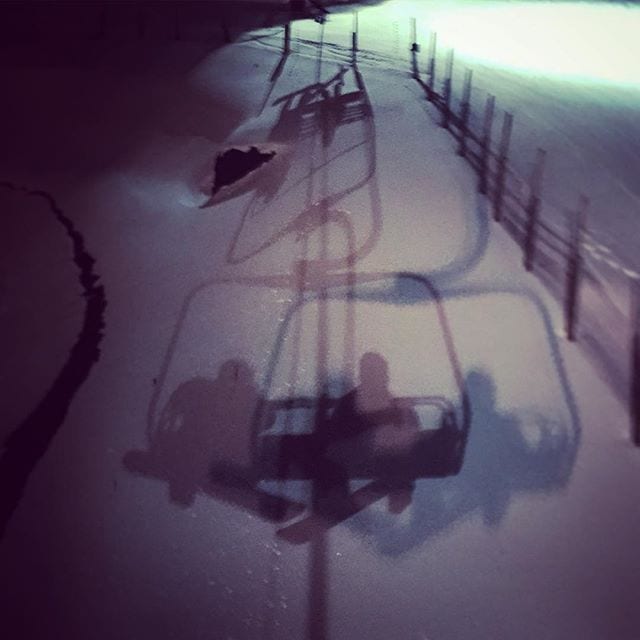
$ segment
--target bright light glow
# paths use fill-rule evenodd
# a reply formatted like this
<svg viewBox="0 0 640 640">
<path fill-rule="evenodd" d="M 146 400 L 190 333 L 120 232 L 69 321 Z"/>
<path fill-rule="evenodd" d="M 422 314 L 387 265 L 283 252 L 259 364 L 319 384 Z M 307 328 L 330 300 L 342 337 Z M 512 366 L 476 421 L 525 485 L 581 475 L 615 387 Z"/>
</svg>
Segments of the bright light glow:
<svg viewBox="0 0 640 640">
<path fill-rule="evenodd" d="M 417 15 L 422 25 L 438 33 L 438 44 L 453 48 L 462 57 L 493 65 L 538 74 L 575 80 L 603 82 L 640 87 L 640 7 L 627 4 L 560 2 L 424 2 L 401 0 L 390 4 L 402 9 L 405 15 Z"/>
</svg>

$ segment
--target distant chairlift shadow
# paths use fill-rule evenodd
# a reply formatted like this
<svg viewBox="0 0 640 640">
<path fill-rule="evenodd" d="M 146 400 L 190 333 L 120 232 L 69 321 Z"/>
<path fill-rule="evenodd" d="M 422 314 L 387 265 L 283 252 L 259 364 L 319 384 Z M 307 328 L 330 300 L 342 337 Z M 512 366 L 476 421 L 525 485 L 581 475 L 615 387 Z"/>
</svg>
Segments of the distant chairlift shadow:
<svg viewBox="0 0 640 640">
<path fill-rule="evenodd" d="M 221 189 L 205 206 L 237 195 L 241 183 L 255 190 L 254 197 L 247 205 L 228 251 L 227 260 L 230 264 L 239 264 L 269 248 L 293 232 L 297 233 L 317 220 L 319 206 L 334 212 L 342 200 L 370 183 L 376 172 L 376 151 L 373 112 L 363 79 L 356 65 L 343 68 L 325 83 L 315 83 L 277 99 L 273 104 L 280 107 L 279 117 L 269 135 L 267 142 L 260 146 L 266 151 L 275 150 L 278 155 L 271 164 L 269 180 L 249 181 L 254 172 L 231 187 Z M 317 203 L 308 202 L 299 215 L 282 223 L 274 219 L 273 230 L 269 237 L 252 241 L 243 237 L 249 214 L 253 217 L 275 211 L 280 212 L 287 199 L 299 191 L 307 193 L 309 184 L 319 171 L 326 171 L 331 164 L 349 154 L 358 154 L 361 150 L 365 157 L 352 159 L 353 180 Z M 322 146 L 328 155 L 322 163 L 294 179 L 289 176 L 290 164 L 294 161 L 292 148 L 302 141 L 319 135 Z M 358 122 L 363 124 L 356 141 L 343 147 L 338 145 L 338 150 L 330 151 L 341 127 Z M 379 203 L 373 201 L 378 197 L 371 193 L 372 228 L 379 227 Z M 355 89 L 344 93 L 342 88 L 350 68 Z"/>
</svg>

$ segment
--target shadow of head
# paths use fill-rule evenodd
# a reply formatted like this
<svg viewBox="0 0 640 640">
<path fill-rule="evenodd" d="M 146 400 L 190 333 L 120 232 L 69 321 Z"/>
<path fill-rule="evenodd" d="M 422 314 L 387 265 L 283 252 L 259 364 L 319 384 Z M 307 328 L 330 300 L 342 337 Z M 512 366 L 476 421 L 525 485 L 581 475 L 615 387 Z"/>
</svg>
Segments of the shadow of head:
<svg viewBox="0 0 640 640">
<path fill-rule="evenodd" d="M 253 369 L 249 366 L 247 362 L 241 359 L 231 359 L 226 361 L 220 366 L 218 374 L 218 380 L 221 384 L 236 385 L 247 387 L 251 387 L 255 386 L 255 382 Z"/>
<path fill-rule="evenodd" d="M 481 370 L 474 369 L 469 372 L 465 379 L 465 387 L 470 401 L 473 407 L 474 417 L 474 422 L 479 420 L 483 413 L 493 411 L 495 407 L 497 391 L 495 382 L 492 377 L 485 372 Z"/>
<path fill-rule="evenodd" d="M 359 364 L 359 375 L 361 388 L 373 391 L 387 389 L 389 380 L 388 363 L 379 353 L 373 352 L 367 352 L 362 357 Z"/>
</svg>

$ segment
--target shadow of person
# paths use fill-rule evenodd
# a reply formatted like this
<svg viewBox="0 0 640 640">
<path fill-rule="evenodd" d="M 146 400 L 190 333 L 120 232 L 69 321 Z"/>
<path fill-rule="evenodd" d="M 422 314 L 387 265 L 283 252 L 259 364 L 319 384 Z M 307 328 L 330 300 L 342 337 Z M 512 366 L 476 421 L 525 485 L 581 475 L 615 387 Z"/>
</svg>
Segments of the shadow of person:
<svg viewBox="0 0 640 640">
<path fill-rule="evenodd" d="M 420 429 L 418 416 L 412 407 L 403 404 L 393 396 L 389 388 L 388 363 L 379 353 L 367 352 L 362 357 L 359 364 L 359 386 L 340 399 L 330 418 L 318 432 L 329 460 L 357 454 L 377 461 L 371 472 L 375 474 L 378 485 L 388 490 L 390 512 L 399 513 L 410 503 L 415 481 L 404 473 L 404 458 L 412 452 Z"/>
<path fill-rule="evenodd" d="M 254 414 L 262 399 L 251 368 L 245 361 L 234 359 L 222 363 L 215 381 L 200 376 L 181 384 L 172 394 L 163 411 L 158 426 L 150 437 L 149 448 L 145 451 L 130 451 L 124 456 L 123 464 L 130 472 L 167 481 L 171 502 L 184 507 L 192 505 L 196 495 L 202 493 L 269 517 L 270 513 L 264 504 L 272 506 L 279 519 L 286 516 L 289 510 L 298 511 L 303 507 L 281 498 L 266 496 L 256 488 L 257 478 L 252 466 L 254 437 L 253 431 Z"/>
<path fill-rule="evenodd" d="M 471 371 L 466 378 L 466 385 L 472 405 L 474 427 L 472 433 L 466 468 L 460 478 L 477 487 L 477 504 L 481 508 L 485 524 L 496 527 L 506 515 L 510 501 L 515 494 L 522 492 L 543 492 L 561 488 L 570 476 L 575 446 L 567 429 L 559 422 L 536 411 L 503 412 L 497 408 L 496 387 L 491 377 L 482 371 Z"/>
<path fill-rule="evenodd" d="M 381 496 L 388 495 L 390 512 L 399 513 L 409 505 L 415 484 L 414 479 L 405 473 L 405 457 L 410 455 L 417 441 L 419 430 L 419 419 L 413 407 L 403 404 L 393 396 L 389 388 L 388 363 L 379 353 L 367 352 L 362 357 L 359 364 L 359 385 L 338 400 L 334 410 L 326 421 L 320 422 L 316 431 L 317 455 L 317 465 L 314 476 L 320 495 L 321 507 L 331 513 L 360 507 L 359 501 L 374 489 Z M 356 458 L 361 462 L 370 460 L 370 468 L 361 470 L 373 477 L 375 485 L 349 493 L 349 470 Z"/>
<path fill-rule="evenodd" d="M 394 397 L 389 388 L 388 363 L 379 353 L 369 352 L 362 356 L 359 366 L 359 385 L 336 401 L 335 406 L 326 419 L 320 418 L 311 437 L 283 438 L 280 455 L 283 460 L 282 473 L 285 478 L 298 471 L 312 481 L 312 512 L 303 519 L 278 530 L 278 536 L 294 544 L 305 543 L 381 499 L 387 496 L 389 513 L 400 513 L 411 503 L 415 482 L 415 466 L 410 461 L 416 450 L 420 434 L 419 419 L 412 405 Z M 349 480 L 356 478 L 372 480 L 352 493 Z"/>
<path fill-rule="evenodd" d="M 431 479 L 420 486 L 415 495 L 411 516 L 408 522 L 397 523 L 387 520 L 383 523 L 381 514 L 372 514 L 368 521 L 354 522 L 354 526 L 364 526 L 384 554 L 398 555 L 442 534 L 453 526 L 477 515 L 487 527 L 496 528 L 504 521 L 512 501 L 519 495 L 526 493 L 548 493 L 559 490 L 565 485 L 571 473 L 577 444 L 566 425 L 537 410 L 504 411 L 499 408 L 496 385 L 489 374 L 481 370 L 472 370 L 467 374 L 464 384 L 471 406 L 471 427 L 463 465 L 457 476 Z"/>
<path fill-rule="evenodd" d="M 472 433 L 466 468 L 461 475 L 461 480 L 466 481 L 468 498 L 472 498 L 472 504 L 480 508 L 485 525 L 498 526 L 506 514 L 511 497 L 513 482 L 518 472 L 517 465 L 513 463 L 522 457 L 520 427 L 518 420 L 513 415 L 499 412 L 496 405 L 496 386 L 491 377 L 481 371 L 472 371 L 467 375 L 465 383 L 472 407 L 474 427 Z"/>
</svg>

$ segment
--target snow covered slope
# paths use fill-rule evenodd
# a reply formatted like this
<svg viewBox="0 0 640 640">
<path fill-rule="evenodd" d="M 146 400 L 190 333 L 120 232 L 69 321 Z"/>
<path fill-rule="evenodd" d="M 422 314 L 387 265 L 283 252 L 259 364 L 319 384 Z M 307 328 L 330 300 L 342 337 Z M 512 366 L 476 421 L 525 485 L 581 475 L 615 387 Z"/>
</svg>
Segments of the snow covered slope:
<svg viewBox="0 0 640 640">
<path fill-rule="evenodd" d="M 3 159 L 4 180 L 49 191 L 82 234 L 106 293 L 105 328 L 98 361 L 76 395 L 53 443 L 32 473 L 0 544 L 0 585 L 3 621 L 16 638 L 360 638 L 375 639 L 568 638 L 633 640 L 638 630 L 640 458 L 628 442 L 626 413 L 579 351 L 560 337 L 561 312 L 534 277 L 523 273 L 518 249 L 502 229 L 492 224 L 470 168 L 455 154 L 452 139 L 430 121 L 417 86 L 405 73 L 353 63 L 309 45 L 286 58 L 261 38 L 215 49 L 193 44 L 122 44 L 84 68 L 25 69 L 4 77 L 15 105 L 26 99 L 49 106 L 47 124 L 15 113 L 13 138 L 26 140 L 20 156 Z M 364 423 L 375 436 L 440 429 L 443 406 L 464 435 L 455 465 L 418 477 L 409 495 L 353 478 L 346 484 L 354 502 L 341 515 L 321 504 L 330 497 L 327 466 L 306 466 L 306 479 L 265 479 L 256 463 L 265 436 L 294 435 Z M 13 313 L 1 339 L 10 342 L 19 322 L 47 308 L 68 310 L 67 325 L 51 315 L 57 341 L 44 341 L 38 322 L 28 324 L 45 345 L 46 375 L 32 375 L 40 365 L 15 343 L 1 369 L 6 378 L 18 372 L 33 399 L 45 393 L 59 361 L 58 344 L 79 331 L 78 301 L 59 297 L 70 277 L 68 268 L 23 269 L 23 262 L 6 262 L 7 275 L 38 294 Z M 216 155 L 230 147 L 274 148 L 277 155 L 240 188 L 204 210 Z M 27 224 L 42 214 L 42 230 L 52 241 L 26 247 L 44 266 L 66 261 L 46 210 L 25 210 Z M 14 191 L 4 190 L 3 209 L 18 207 Z M 21 241 L 14 214 L 2 223 Z M 27 405 L 11 414 L 22 425 Z M 268 505 L 283 506 L 279 523 Z"/>
</svg>

